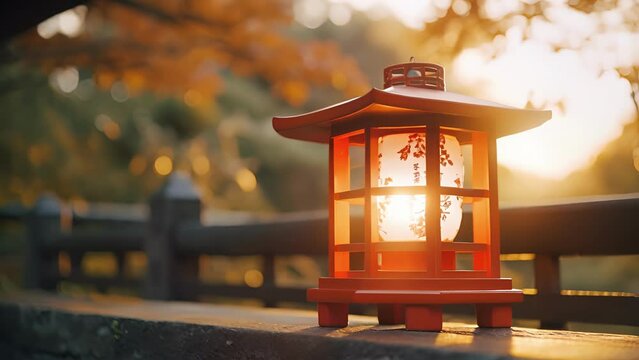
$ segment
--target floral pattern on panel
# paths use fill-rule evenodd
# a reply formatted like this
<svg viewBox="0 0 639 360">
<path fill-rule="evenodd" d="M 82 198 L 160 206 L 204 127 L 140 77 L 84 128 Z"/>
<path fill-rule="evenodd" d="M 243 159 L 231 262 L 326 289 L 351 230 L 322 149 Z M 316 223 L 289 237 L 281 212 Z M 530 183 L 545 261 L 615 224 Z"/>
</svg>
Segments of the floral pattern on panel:
<svg viewBox="0 0 639 360">
<path fill-rule="evenodd" d="M 379 138 L 380 152 L 378 156 L 378 186 L 395 186 L 426 185 L 426 138 L 424 133 L 407 134 L 388 135 Z M 425 212 L 425 195 L 390 195 L 377 197 L 378 223 L 379 234 L 382 241 L 405 240 L 425 240 L 426 235 Z M 455 187 L 459 188 L 463 187 L 463 160 L 459 143 L 453 136 L 441 134 L 439 141 L 440 157 L 440 174 L 442 186 Z M 442 241 L 452 241 L 461 221 L 461 210 L 462 198 L 458 196 L 442 195 L 440 202 L 440 220 L 442 224 Z M 398 232 L 396 226 L 405 226 L 405 233 L 403 229 Z M 443 227 L 454 227 L 445 231 Z"/>
</svg>

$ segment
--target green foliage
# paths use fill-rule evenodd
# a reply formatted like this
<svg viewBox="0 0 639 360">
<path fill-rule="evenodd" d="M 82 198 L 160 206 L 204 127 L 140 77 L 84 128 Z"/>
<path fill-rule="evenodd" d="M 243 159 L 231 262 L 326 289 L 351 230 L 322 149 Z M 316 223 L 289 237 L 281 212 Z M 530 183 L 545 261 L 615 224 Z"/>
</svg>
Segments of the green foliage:
<svg viewBox="0 0 639 360">
<path fill-rule="evenodd" d="M 155 107 L 153 115 L 154 121 L 159 125 L 175 134 L 179 141 L 183 141 L 191 139 L 198 135 L 205 129 L 206 125 L 205 119 L 197 114 L 190 108 L 182 102 L 173 98 L 169 98 L 158 103 Z"/>
</svg>

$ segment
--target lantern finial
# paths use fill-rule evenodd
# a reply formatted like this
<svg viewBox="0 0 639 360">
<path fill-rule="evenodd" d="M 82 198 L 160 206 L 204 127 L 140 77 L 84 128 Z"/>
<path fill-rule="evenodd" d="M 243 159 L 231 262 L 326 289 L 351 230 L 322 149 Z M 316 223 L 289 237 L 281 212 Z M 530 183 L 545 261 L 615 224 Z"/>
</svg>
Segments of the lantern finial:
<svg viewBox="0 0 639 360">
<path fill-rule="evenodd" d="M 398 64 L 384 68 L 384 88 L 395 86 L 408 86 L 432 89 L 445 91 L 444 70 L 443 66 L 431 63 L 419 63 L 415 62 L 415 58 L 411 57 L 408 63 Z"/>
</svg>

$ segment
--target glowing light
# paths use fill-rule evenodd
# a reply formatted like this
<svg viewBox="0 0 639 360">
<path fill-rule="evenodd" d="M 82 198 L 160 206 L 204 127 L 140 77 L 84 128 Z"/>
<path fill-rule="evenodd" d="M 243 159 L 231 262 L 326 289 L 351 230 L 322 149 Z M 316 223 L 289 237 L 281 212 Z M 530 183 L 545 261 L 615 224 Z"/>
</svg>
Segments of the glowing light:
<svg viewBox="0 0 639 360">
<path fill-rule="evenodd" d="M 354 0 L 346 0 L 349 6 L 358 11 L 365 12 L 371 20 L 377 20 L 389 16 L 393 16 L 399 20 L 405 25 L 411 28 L 420 30 L 423 29 L 425 22 L 430 22 L 437 19 L 437 17 L 444 15 L 439 7 L 436 7 L 433 1 L 411 0 L 404 0 L 400 1 L 392 0 L 370 0 L 366 1 Z M 445 5 L 447 0 L 436 2 L 441 6 Z"/>
<path fill-rule="evenodd" d="M 38 24 L 37 29 L 38 35 L 45 39 L 48 39 L 60 33 L 68 37 L 76 37 L 83 31 L 87 10 L 87 6 L 81 5 L 71 9 L 70 9 L 54 16 Z"/>
<path fill-rule="evenodd" d="M 38 35 L 45 39 L 48 39 L 52 37 L 56 34 L 58 33 L 58 23 L 57 18 L 50 18 L 40 23 L 37 27 L 37 31 Z"/>
<path fill-rule="evenodd" d="M 145 171 L 147 164 L 146 160 L 143 156 L 139 155 L 136 155 L 130 160 L 128 168 L 132 175 L 140 175 Z"/>
<path fill-rule="evenodd" d="M 602 296 L 625 297 L 637 297 L 636 293 L 627 292 L 613 291 L 607 291 L 585 290 L 561 290 L 560 293 L 561 295 L 574 296 Z"/>
<path fill-rule="evenodd" d="M 341 26 L 346 25 L 350 21 L 351 17 L 351 11 L 349 7 L 342 4 L 334 4 L 330 6 L 330 7 L 328 16 L 331 22 L 337 26 Z"/>
<path fill-rule="evenodd" d="M 236 182 L 241 189 L 245 192 L 250 192 L 256 189 L 257 184 L 257 180 L 254 174 L 249 170 L 245 168 L 241 168 L 235 175 Z"/>
<path fill-rule="evenodd" d="M 121 135 L 121 129 L 119 124 L 113 120 L 106 114 L 100 114 L 96 117 L 95 124 L 96 128 L 100 131 L 104 133 L 106 137 L 110 140 L 114 140 L 118 139 Z"/>
<path fill-rule="evenodd" d="M 426 142 L 424 133 L 404 134 L 385 135 L 379 139 L 379 170 L 378 187 L 426 185 Z M 379 237 L 384 241 L 426 241 L 425 207 L 427 201 L 425 195 L 391 195 L 377 197 Z M 463 160 L 460 144 L 454 136 L 444 135 L 440 138 L 441 156 L 441 162 L 440 169 L 442 186 L 455 187 L 462 187 L 464 175 Z M 461 223 L 463 198 L 456 196 L 442 195 L 440 202 L 441 241 L 453 241 Z"/>
<path fill-rule="evenodd" d="M 456 14 L 460 16 L 464 16 L 468 14 L 471 8 L 471 4 L 468 2 L 464 0 L 455 0 L 452 4 L 452 9 Z"/>
<path fill-rule="evenodd" d="M 481 97 L 516 107 L 523 107 L 529 99 L 536 106 L 553 110 L 553 118 L 540 127 L 498 140 L 499 163 L 510 168 L 533 173 L 546 178 L 559 179 L 580 168 L 587 167 L 607 143 L 620 135 L 624 124 L 630 119 L 634 110 L 628 98 L 628 84 L 614 74 L 601 74 L 588 65 L 581 54 L 573 51 L 555 52 L 537 42 L 525 42 L 514 46 L 506 38 L 505 51 L 495 59 L 478 49 L 464 51 L 455 62 L 453 76 L 467 87 L 482 89 Z M 563 107 L 551 106 L 561 100 Z M 611 56 L 613 51 L 604 51 Z"/>
<path fill-rule="evenodd" d="M 103 131 L 104 125 L 106 123 L 113 120 L 107 115 L 105 114 L 100 114 L 98 115 L 97 115 L 94 123 L 95 127 L 100 131 Z"/>
<path fill-rule="evenodd" d="M 170 174 L 173 168 L 173 163 L 172 159 L 168 156 L 164 155 L 161 155 L 155 159 L 154 165 L 154 169 L 157 174 L 164 176 Z"/>
<path fill-rule="evenodd" d="M 529 253 L 523 253 L 521 254 L 501 254 L 500 256 L 500 260 L 503 261 L 531 261 L 535 259 L 535 254 Z"/>
<path fill-rule="evenodd" d="M 59 31 L 63 34 L 69 37 L 74 37 L 78 35 L 82 30 L 84 20 L 84 16 L 74 9 L 70 9 L 58 15 L 59 25 Z M 86 11 L 86 7 L 83 7 L 85 13 Z"/>
<path fill-rule="evenodd" d="M 110 93 L 113 99 L 117 102 L 124 102 L 129 99 L 129 94 L 128 90 L 126 86 L 123 82 L 117 81 L 111 86 L 111 89 Z"/>
<path fill-rule="evenodd" d="M 245 272 L 244 277 L 244 281 L 246 285 L 253 288 L 257 288 L 262 286 L 263 284 L 263 275 L 260 271 L 256 270 L 249 270 Z"/>
<path fill-rule="evenodd" d="M 106 137 L 111 140 L 115 140 L 119 138 L 121 134 L 121 130 L 119 124 L 114 121 L 110 121 L 105 124 L 103 130 Z"/>
<path fill-rule="evenodd" d="M 523 288 L 522 291 L 524 295 L 536 295 L 538 293 L 537 289 L 533 288 Z"/>
<path fill-rule="evenodd" d="M 323 24 L 326 21 L 328 14 L 327 4 L 323 1 L 319 0 L 302 0 L 294 3 L 293 11 L 294 13 L 294 19 L 299 23 L 308 28 L 313 29 L 317 28 Z"/>
<path fill-rule="evenodd" d="M 58 89 L 64 93 L 70 93 L 76 89 L 78 85 L 79 81 L 79 74 L 78 70 L 74 67 L 67 67 L 65 68 L 60 68 L 53 71 L 50 76 L 50 79 L 54 87 Z"/>
<path fill-rule="evenodd" d="M 142 251 L 132 251 L 126 253 L 125 259 L 126 263 L 127 275 L 133 278 L 142 278 L 144 275 L 148 266 L 148 259 L 146 254 Z"/>
<path fill-rule="evenodd" d="M 204 175 L 208 174 L 210 170 L 210 164 L 209 160 L 206 156 L 202 155 L 197 155 L 192 161 L 192 168 L 194 173 L 201 176 Z"/>
<path fill-rule="evenodd" d="M 433 3 L 434 4 L 436 8 L 446 10 L 444 9 L 448 9 L 451 5 L 451 0 L 434 0 Z"/>
<path fill-rule="evenodd" d="M 87 276 L 106 277 L 110 277 L 117 273 L 117 259 L 113 253 L 103 252 L 88 252 L 83 256 L 81 265 L 82 273 L 89 275 Z"/>
</svg>

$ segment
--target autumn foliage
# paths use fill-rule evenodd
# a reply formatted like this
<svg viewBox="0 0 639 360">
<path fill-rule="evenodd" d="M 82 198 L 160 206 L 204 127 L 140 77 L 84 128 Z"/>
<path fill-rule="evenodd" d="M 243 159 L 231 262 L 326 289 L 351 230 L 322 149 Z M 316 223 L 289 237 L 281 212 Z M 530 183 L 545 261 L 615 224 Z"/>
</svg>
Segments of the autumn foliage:
<svg viewBox="0 0 639 360">
<path fill-rule="evenodd" d="M 296 40 L 289 27 L 291 3 L 285 0 L 248 1 L 196 0 L 184 1 L 164 0 L 117 0 L 89 2 L 83 33 L 73 39 L 60 35 L 44 40 L 34 30 L 14 43 L 17 51 L 25 61 L 41 66 L 48 72 L 60 66 L 72 66 L 91 70 L 98 86 L 109 89 L 115 81 L 122 81 L 131 93 L 147 90 L 184 97 L 187 102 L 196 103 L 212 98 L 223 87 L 220 72 L 228 70 L 240 76 L 255 76 L 269 83 L 272 93 L 294 105 L 300 105 L 307 100 L 311 87 L 318 86 L 332 87 L 348 97 L 359 95 L 368 88 L 366 79 L 359 70 L 355 60 L 342 54 L 338 46 L 331 42 Z"/>
</svg>

